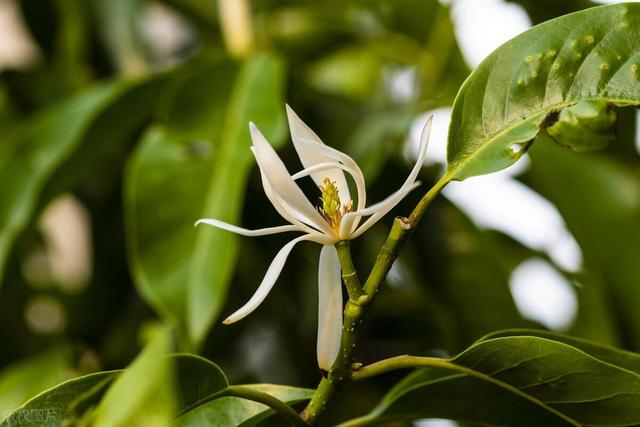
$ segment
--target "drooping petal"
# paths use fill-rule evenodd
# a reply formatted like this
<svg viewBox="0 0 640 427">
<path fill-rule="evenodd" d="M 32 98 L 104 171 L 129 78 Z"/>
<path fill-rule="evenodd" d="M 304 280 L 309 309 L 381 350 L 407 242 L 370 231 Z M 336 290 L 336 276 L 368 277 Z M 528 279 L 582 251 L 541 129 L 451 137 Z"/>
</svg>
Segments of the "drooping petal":
<svg viewBox="0 0 640 427">
<path fill-rule="evenodd" d="M 416 188 L 416 179 L 423 164 L 427 149 L 432 122 L 432 115 L 427 120 L 421 135 L 419 153 L 414 166 L 408 177 L 400 188 L 395 192 L 382 201 L 364 209 L 354 211 L 345 215 L 342 220 L 340 234 L 341 236 L 349 231 L 356 218 L 371 215 L 369 219 L 356 230 L 352 231 L 351 238 L 357 237 L 368 229 L 387 213 L 405 197 L 411 191 Z"/>
<path fill-rule="evenodd" d="M 353 177 L 358 191 L 358 206 L 364 207 L 366 197 L 363 174 L 353 159 L 346 154 L 324 144 L 314 131 L 307 126 L 287 104 L 286 106 L 287 114 L 293 143 L 296 150 L 305 169 L 321 163 L 339 162 L 350 168 Z M 322 173 L 316 172 L 311 173 L 311 177 L 318 186 L 323 185 L 324 178 L 328 178 L 336 183 L 341 199 L 344 203 L 352 199 L 344 173 L 338 168 L 322 169 Z"/>
<path fill-rule="evenodd" d="M 294 231 L 304 231 L 295 225 L 287 225 L 251 230 L 240 227 L 215 219 L 204 218 L 197 221 L 194 225 L 205 224 L 210 225 L 214 227 L 222 229 L 238 234 L 251 237 L 268 235 Z"/>
<path fill-rule="evenodd" d="M 319 302 L 318 313 L 317 356 L 319 368 L 323 370 L 328 371 L 338 355 L 339 351 L 343 320 L 342 316 L 343 306 L 343 300 L 341 282 L 341 270 L 336 248 L 332 245 L 324 245 L 320 253 L 318 279 Z"/>
<path fill-rule="evenodd" d="M 250 122 L 250 130 L 253 143 L 253 152 L 262 174 L 263 181 L 266 178 L 270 184 L 272 189 L 279 197 L 283 205 L 299 220 L 327 234 L 334 234 L 331 228 L 314 207 L 294 181 L 283 163 L 273 148 L 255 125 Z"/>
<path fill-rule="evenodd" d="M 280 250 L 274 258 L 257 290 L 247 303 L 223 321 L 224 324 L 230 324 L 238 321 L 245 317 L 255 310 L 264 300 L 272 288 L 280 274 L 287 258 L 294 246 L 301 241 L 310 239 L 309 235 L 304 235 L 290 241 Z"/>
</svg>

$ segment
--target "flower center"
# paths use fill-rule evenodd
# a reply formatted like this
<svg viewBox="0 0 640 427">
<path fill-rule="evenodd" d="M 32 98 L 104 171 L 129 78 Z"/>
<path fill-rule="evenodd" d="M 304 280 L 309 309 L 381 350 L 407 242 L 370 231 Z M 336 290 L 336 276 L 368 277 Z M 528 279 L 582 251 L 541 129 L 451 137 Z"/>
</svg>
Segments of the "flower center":
<svg viewBox="0 0 640 427">
<path fill-rule="evenodd" d="M 324 219 L 329 223 L 334 230 L 339 230 L 340 223 L 343 215 L 352 210 L 352 200 L 350 200 L 346 203 L 342 204 L 339 196 L 339 192 L 335 182 L 332 181 L 328 178 L 324 178 L 323 183 L 325 185 L 320 185 L 322 206 L 319 210 Z"/>
</svg>

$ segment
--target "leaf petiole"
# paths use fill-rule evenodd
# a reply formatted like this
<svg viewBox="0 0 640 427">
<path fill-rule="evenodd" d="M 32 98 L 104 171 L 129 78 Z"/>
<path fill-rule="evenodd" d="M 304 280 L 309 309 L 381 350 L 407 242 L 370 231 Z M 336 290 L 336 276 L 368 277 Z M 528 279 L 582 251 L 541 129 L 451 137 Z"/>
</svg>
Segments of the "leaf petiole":
<svg viewBox="0 0 640 427">
<path fill-rule="evenodd" d="M 290 424 L 297 427 L 306 427 L 307 425 L 300 417 L 297 412 L 284 402 L 269 394 L 243 386 L 230 386 L 220 391 L 212 394 L 203 398 L 183 409 L 178 415 L 179 417 L 211 401 L 224 397 L 236 397 L 264 404 L 277 412 Z"/>
</svg>

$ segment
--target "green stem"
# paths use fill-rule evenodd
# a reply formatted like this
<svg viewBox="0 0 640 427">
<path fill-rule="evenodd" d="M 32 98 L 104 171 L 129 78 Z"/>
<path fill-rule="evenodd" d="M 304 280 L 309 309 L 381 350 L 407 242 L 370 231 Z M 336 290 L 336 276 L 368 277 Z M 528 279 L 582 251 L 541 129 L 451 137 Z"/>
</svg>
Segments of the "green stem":
<svg viewBox="0 0 640 427">
<path fill-rule="evenodd" d="M 310 425 L 314 425 L 322 414 L 341 386 L 352 378 L 353 368 L 357 367 L 353 356 L 357 343 L 358 336 L 380 287 L 403 246 L 431 202 L 450 180 L 449 176 L 445 175 L 423 197 L 408 218 L 402 217 L 396 217 L 386 241 L 379 252 L 375 263 L 364 285 L 361 289 L 351 258 L 348 242 L 340 242 L 336 245 L 345 283 L 350 297 L 345 307 L 342 334 L 339 355 L 330 370 L 320 382 L 310 402 L 300 416 Z"/>
<path fill-rule="evenodd" d="M 335 245 L 338 255 L 340 261 L 342 278 L 348 292 L 350 300 L 357 301 L 362 295 L 362 287 L 361 285 L 351 257 L 350 246 L 350 241 L 341 241 Z"/>
<path fill-rule="evenodd" d="M 395 370 L 424 367 L 428 367 L 441 368 L 467 374 L 485 379 L 491 378 L 491 382 L 498 381 L 486 375 L 463 366 L 457 365 L 445 359 L 432 357 L 424 357 L 405 355 L 401 355 L 379 361 L 363 367 L 358 370 L 352 372 L 351 379 L 355 381 L 369 378 Z"/>
<path fill-rule="evenodd" d="M 452 179 L 451 174 L 447 173 L 439 179 L 434 185 L 422 198 L 416 206 L 410 215 L 409 220 L 414 226 L 419 222 L 427 208 L 435 198 L 442 190 Z"/>
<path fill-rule="evenodd" d="M 196 408 L 204 404 L 222 397 L 237 397 L 261 403 L 273 409 L 281 415 L 290 425 L 298 427 L 308 426 L 293 409 L 285 403 L 271 395 L 247 387 L 239 386 L 229 386 L 229 387 L 205 397 L 183 409 L 178 416 L 179 417 Z"/>
</svg>

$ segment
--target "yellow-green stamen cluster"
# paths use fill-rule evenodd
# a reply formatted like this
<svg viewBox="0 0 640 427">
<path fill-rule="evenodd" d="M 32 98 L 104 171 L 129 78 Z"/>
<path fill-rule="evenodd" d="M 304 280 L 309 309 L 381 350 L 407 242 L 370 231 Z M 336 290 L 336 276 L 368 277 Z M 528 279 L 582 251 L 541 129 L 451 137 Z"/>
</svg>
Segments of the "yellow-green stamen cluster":
<svg viewBox="0 0 640 427">
<path fill-rule="evenodd" d="M 342 205 L 339 195 L 339 191 L 336 185 L 337 184 L 326 177 L 323 181 L 324 186 L 320 185 L 322 206 L 319 210 L 322 215 L 329 224 L 336 230 L 339 228 L 342 216 L 346 213 L 351 211 L 352 207 L 352 200 Z"/>
</svg>

